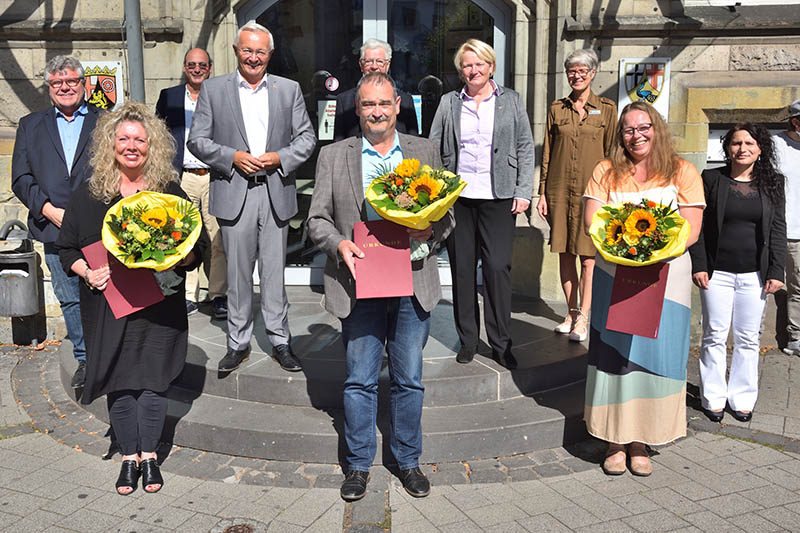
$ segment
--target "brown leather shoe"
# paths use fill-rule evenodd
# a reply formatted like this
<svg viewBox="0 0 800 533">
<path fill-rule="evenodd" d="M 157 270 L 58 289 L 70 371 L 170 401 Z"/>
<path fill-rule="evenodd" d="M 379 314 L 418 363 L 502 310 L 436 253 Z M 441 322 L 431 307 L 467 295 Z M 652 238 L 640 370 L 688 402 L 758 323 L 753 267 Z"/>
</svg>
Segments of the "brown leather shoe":
<svg viewBox="0 0 800 533">
<path fill-rule="evenodd" d="M 631 443 L 628 449 L 630 460 L 630 464 L 629 466 L 631 473 L 637 476 L 646 477 L 652 475 L 652 464 L 649 458 L 649 454 L 645 444 L 641 443 Z"/>
<path fill-rule="evenodd" d="M 605 474 L 613 476 L 622 475 L 626 470 L 626 449 L 625 445 L 609 443 L 609 446 L 602 467 Z"/>
</svg>

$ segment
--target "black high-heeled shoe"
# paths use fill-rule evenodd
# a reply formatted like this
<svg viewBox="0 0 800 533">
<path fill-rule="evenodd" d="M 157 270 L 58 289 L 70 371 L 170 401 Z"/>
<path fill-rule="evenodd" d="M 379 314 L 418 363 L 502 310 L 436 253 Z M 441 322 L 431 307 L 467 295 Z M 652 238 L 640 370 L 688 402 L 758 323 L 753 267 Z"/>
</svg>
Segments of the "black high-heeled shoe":
<svg viewBox="0 0 800 533">
<path fill-rule="evenodd" d="M 135 460 L 124 460 L 122 463 L 120 473 L 115 485 L 117 493 L 124 496 L 131 494 L 136 490 L 138 482 L 141 472 L 139 466 Z M 120 492 L 120 488 L 130 488 L 130 492 Z"/>
<path fill-rule="evenodd" d="M 145 492 L 152 493 L 156 493 L 163 487 L 164 483 L 156 458 L 149 458 L 142 461 L 140 465 L 141 469 L 142 487 Z M 147 487 L 158 483 L 159 488 L 154 490 L 148 490 Z"/>
</svg>

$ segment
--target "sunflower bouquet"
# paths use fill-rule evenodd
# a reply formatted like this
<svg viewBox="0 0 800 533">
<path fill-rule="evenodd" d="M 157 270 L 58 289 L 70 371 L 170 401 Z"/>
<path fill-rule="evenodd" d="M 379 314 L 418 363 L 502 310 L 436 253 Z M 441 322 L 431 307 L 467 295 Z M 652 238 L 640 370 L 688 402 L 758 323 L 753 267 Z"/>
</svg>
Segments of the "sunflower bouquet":
<svg viewBox="0 0 800 533">
<path fill-rule="evenodd" d="M 123 199 L 109 209 L 105 215 L 102 231 L 102 238 L 105 248 L 129 268 L 148 268 L 158 271 L 164 271 L 175 265 L 188 255 L 198 238 L 201 230 L 200 214 L 195 206 L 189 201 L 174 195 L 144 191 Z"/>
<path fill-rule="evenodd" d="M 442 168 L 434 169 L 427 165 L 422 165 L 418 159 L 404 159 L 396 168 L 386 167 L 379 168 L 377 174 L 367 189 L 365 197 L 381 217 L 407 227 L 417 229 L 425 229 L 433 222 L 440 220 L 454 203 L 466 184 L 459 176 Z"/>
<path fill-rule="evenodd" d="M 631 266 L 640 266 L 649 265 L 671 257 L 676 257 L 684 253 L 689 234 L 689 223 L 672 208 L 643 198 L 640 203 L 627 202 L 603 206 L 595 213 L 590 230 L 590 235 L 595 246 L 604 258 L 613 263 Z"/>
</svg>

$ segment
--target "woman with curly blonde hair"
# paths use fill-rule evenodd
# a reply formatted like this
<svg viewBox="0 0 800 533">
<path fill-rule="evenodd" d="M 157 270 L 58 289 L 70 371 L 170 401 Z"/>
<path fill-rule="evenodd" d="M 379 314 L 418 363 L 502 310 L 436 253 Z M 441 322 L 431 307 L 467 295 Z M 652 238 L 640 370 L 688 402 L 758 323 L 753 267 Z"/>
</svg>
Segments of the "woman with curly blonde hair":
<svg viewBox="0 0 800 533">
<path fill-rule="evenodd" d="M 617 266 L 596 255 L 593 280 L 592 307 L 584 417 L 589 433 L 609 443 L 603 468 L 606 474 L 619 475 L 625 472 L 628 457 L 630 472 L 645 477 L 653 471 L 645 445 L 665 444 L 686 434 L 685 395 L 691 309 L 691 262 L 688 252 L 668 261 L 667 281 L 656 339 L 609 330 L 606 325 Z M 695 167 L 677 155 L 665 122 L 659 113 L 647 103 L 636 102 L 626 106 L 621 113 L 614 144 L 609 157 L 596 166 L 585 192 L 585 227 L 588 231 L 594 213 L 605 204 L 648 200 L 675 207 L 691 226 L 687 247 L 698 239 L 705 202 L 702 181 Z"/>
<path fill-rule="evenodd" d="M 92 137 L 91 178 L 77 187 L 65 212 L 57 244 L 63 268 L 71 275 L 81 276 L 85 282 L 80 289 L 80 307 L 87 352 L 87 375 L 81 402 L 87 404 L 106 394 L 111 424 L 122 459 L 121 471 L 115 487 L 119 494 L 126 495 L 135 491 L 140 475 L 145 492 L 157 492 L 164 483 L 157 464 L 156 449 L 165 422 L 167 403 L 165 393 L 171 381 L 177 377 L 184 365 L 188 342 L 188 325 L 183 288 L 185 271 L 194 267 L 205 243 L 203 238 L 174 271 L 160 277 L 164 300 L 120 319 L 115 318 L 103 293 L 109 282 L 111 271 L 109 265 L 91 270 L 81 249 L 100 240 L 104 215 L 109 207 L 121 199 L 145 190 L 167 193 L 185 197 L 171 163 L 174 153 L 173 141 L 164 124 L 141 103 L 127 101 L 119 110 L 105 114 L 99 120 Z"/>
</svg>

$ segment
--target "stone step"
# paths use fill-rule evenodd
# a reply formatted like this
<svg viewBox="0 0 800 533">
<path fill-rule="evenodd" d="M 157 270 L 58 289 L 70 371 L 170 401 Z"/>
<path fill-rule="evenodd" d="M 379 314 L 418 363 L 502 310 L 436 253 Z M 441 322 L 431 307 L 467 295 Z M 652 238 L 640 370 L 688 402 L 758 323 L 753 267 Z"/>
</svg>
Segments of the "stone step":
<svg viewBox="0 0 800 533">
<path fill-rule="evenodd" d="M 297 343 L 293 349 L 302 356 L 303 372 L 290 373 L 283 370 L 258 345 L 254 345 L 249 359 L 234 373 L 219 373 L 217 365 L 223 353 L 207 341 L 192 338 L 187 355 L 186 366 L 174 384 L 185 389 L 227 398 L 273 404 L 325 408 L 342 408 L 342 394 L 345 377 L 345 358 L 341 340 L 337 334 L 317 349 L 310 349 L 303 343 Z M 541 344 L 538 348 L 518 350 L 519 368 L 511 373 L 492 360 L 490 351 L 486 348 L 470 365 L 458 364 L 452 351 L 431 349 L 424 353 L 423 382 L 425 389 L 424 406 L 447 406 L 507 399 L 521 395 L 528 395 L 583 380 L 586 373 L 585 349 L 582 345 L 570 342 L 563 336 L 557 337 L 550 335 L 551 342 Z M 380 379 L 388 381 L 388 366 L 385 359 Z"/>
<path fill-rule="evenodd" d="M 339 409 L 319 409 L 312 407 L 269 404 L 203 394 L 172 386 L 168 392 L 169 404 L 164 439 L 185 447 L 233 455 L 267 459 L 321 463 L 342 463 L 343 454 L 343 412 Z M 504 456 L 561 446 L 587 438 L 582 421 L 584 384 L 579 382 L 530 397 L 526 396 L 457 406 L 423 407 L 423 463 L 448 462 Z M 383 440 L 380 436 L 389 432 L 388 401 L 381 400 L 378 421 L 378 450 L 376 462 L 382 461 Z M 85 408 L 103 421 L 109 422 L 105 398 L 100 398 Z M 67 384 L 70 374 L 62 364 L 62 382 Z"/>
</svg>

